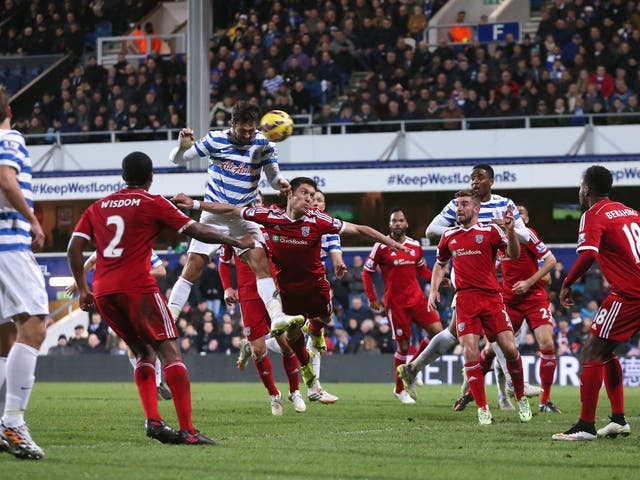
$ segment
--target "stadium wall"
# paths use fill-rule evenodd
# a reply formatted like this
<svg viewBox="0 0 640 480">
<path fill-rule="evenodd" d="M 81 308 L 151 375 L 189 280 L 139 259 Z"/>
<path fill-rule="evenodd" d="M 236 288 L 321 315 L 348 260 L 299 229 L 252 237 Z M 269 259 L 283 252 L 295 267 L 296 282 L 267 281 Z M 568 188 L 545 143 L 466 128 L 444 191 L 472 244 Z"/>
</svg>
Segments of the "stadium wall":
<svg viewBox="0 0 640 480">
<path fill-rule="evenodd" d="M 638 154 L 640 150 L 640 138 L 637 134 L 637 126 L 588 126 L 582 127 L 534 128 L 524 129 L 491 129 L 424 132 L 399 132 L 319 135 L 295 135 L 278 145 L 280 164 L 295 163 L 314 163 L 323 164 L 339 162 L 418 160 L 481 158 L 491 161 L 501 158 L 567 156 L 567 161 L 575 160 L 575 155 L 605 155 Z M 169 152 L 176 145 L 176 141 L 160 141 L 68 144 L 59 145 L 29 146 L 35 172 L 58 172 L 80 170 L 119 170 L 122 158 L 134 149 L 142 150 L 150 155 L 156 168 L 175 167 L 168 159 Z"/>
<path fill-rule="evenodd" d="M 96 355 L 52 356 L 39 357 L 36 375 L 38 382 L 124 382 L 132 381 L 132 370 L 127 356 Z M 354 355 L 328 355 L 323 357 L 322 372 L 322 383 L 393 383 L 393 363 L 391 355 L 368 354 L 356 354 Z M 237 370 L 235 363 L 236 356 L 214 355 L 204 356 L 189 356 L 185 358 L 191 379 L 196 382 L 258 382 L 255 370 L 250 366 L 244 371 Z M 425 385 L 460 384 L 462 379 L 463 358 L 457 355 L 446 355 L 423 370 Z M 579 386 L 580 363 L 578 357 L 568 356 L 560 356 L 558 362 L 555 384 Z M 628 386 L 640 386 L 640 357 L 621 358 L 624 372 L 624 383 Z M 537 359 L 532 356 L 522 356 L 526 382 L 539 384 Z M 277 382 L 286 383 L 286 377 L 278 361 L 274 361 L 274 374 Z M 492 375 L 488 375 L 485 383 L 492 384 Z"/>
</svg>

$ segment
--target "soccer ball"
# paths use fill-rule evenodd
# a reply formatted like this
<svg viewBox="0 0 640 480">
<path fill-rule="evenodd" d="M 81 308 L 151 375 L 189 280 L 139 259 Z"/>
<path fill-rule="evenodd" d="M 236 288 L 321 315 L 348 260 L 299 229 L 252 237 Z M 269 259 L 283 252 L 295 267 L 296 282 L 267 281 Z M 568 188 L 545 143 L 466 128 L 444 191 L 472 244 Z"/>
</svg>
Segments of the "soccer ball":
<svg viewBox="0 0 640 480">
<path fill-rule="evenodd" d="M 261 119 L 260 124 L 261 131 L 268 140 L 272 142 L 281 142 L 288 138 L 293 132 L 293 128 L 294 122 L 288 113 L 280 110 L 271 110 L 264 115 Z"/>
</svg>

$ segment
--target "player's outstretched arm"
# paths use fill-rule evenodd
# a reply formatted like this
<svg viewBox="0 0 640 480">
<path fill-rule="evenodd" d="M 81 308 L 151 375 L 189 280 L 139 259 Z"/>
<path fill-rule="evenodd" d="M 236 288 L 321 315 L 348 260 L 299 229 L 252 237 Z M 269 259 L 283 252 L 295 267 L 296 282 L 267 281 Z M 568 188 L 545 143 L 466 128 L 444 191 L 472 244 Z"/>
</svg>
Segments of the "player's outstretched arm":
<svg viewBox="0 0 640 480">
<path fill-rule="evenodd" d="M 188 128 L 183 128 L 179 133 L 178 142 L 178 146 L 171 150 L 169 157 L 170 161 L 175 164 L 183 164 L 198 157 L 197 153 L 193 152 L 190 154 L 186 153 L 192 148 L 195 140 L 194 131 Z"/>
<path fill-rule="evenodd" d="M 185 209 L 192 209 L 206 211 L 213 213 L 224 214 L 234 214 L 240 216 L 241 208 L 226 204 L 204 201 L 201 202 L 193 199 L 183 193 L 180 193 L 172 197 L 170 201 L 175 204 L 178 208 Z"/>
<path fill-rule="evenodd" d="M 453 224 L 448 220 L 440 213 L 431 222 L 426 229 L 425 234 L 428 239 L 433 243 L 437 243 L 444 232 L 448 228 Z"/>
<path fill-rule="evenodd" d="M 251 234 L 247 234 L 238 239 L 227 234 L 220 232 L 212 227 L 198 222 L 191 222 L 182 232 L 205 243 L 216 244 L 225 243 L 237 248 L 244 249 L 250 249 L 255 247 L 255 243 Z"/>
<path fill-rule="evenodd" d="M 369 226 L 350 223 L 348 222 L 344 222 L 345 229 L 342 233 L 351 234 L 356 234 L 377 242 L 387 245 L 390 248 L 395 251 L 400 250 L 408 252 L 411 250 L 397 242 L 390 237 L 385 235 Z"/>
</svg>

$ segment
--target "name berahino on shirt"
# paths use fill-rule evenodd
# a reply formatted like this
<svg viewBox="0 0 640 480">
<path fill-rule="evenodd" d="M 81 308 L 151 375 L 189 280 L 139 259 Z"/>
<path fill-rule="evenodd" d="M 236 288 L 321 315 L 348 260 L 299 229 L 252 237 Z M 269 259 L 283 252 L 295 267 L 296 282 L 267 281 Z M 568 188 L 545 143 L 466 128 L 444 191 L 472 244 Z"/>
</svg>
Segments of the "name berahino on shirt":
<svg viewBox="0 0 640 480">
<path fill-rule="evenodd" d="M 617 218 L 619 217 L 623 217 L 638 216 L 638 212 L 632 209 L 628 208 L 627 209 L 613 210 L 605 212 L 605 216 L 609 219 Z"/>
</svg>

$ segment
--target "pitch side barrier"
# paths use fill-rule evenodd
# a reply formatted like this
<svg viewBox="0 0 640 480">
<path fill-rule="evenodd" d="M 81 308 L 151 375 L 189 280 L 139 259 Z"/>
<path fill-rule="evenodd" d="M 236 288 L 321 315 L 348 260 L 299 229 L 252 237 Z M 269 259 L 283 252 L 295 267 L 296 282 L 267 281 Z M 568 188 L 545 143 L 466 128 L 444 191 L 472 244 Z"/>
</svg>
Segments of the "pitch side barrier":
<svg viewBox="0 0 640 480">
<path fill-rule="evenodd" d="M 113 356 L 104 354 L 65 356 L 48 356 L 38 363 L 36 374 L 38 381 L 72 382 L 130 382 L 132 378 L 131 366 L 126 356 Z M 323 357 L 323 383 L 392 383 L 394 379 L 390 354 L 363 354 L 328 355 Z M 230 355 L 220 354 L 211 354 L 204 356 L 187 356 L 184 360 L 187 365 L 191 379 L 196 382 L 256 382 L 255 372 L 252 368 L 241 371 L 236 367 L 236 353 Z M 462 380 L 463 357 L 459 355 L 445 355 L 428 366 L 423 371 L 425 385 L 460 384 Z M 554 384 L 563 386 L 579 386 L 580 362 L 578 358 L 573 356 L 560 356 L 558 360 L 558 365 Z M 625 386 L 640 386 L 640 358 L 632 357 L 621 357 L 621 362 L 623 369 Z M 539 358 L 532 356 L 522 356 L 525 381 L 539 385 L 538 370 Z M 274 374 L 276 381 L 286 383 L 286 377 L 281 367 L 274 364 Z M 492 374 L 487 374 L 485 382 L 489 385 L 494 383 Z"/>
</svg>

